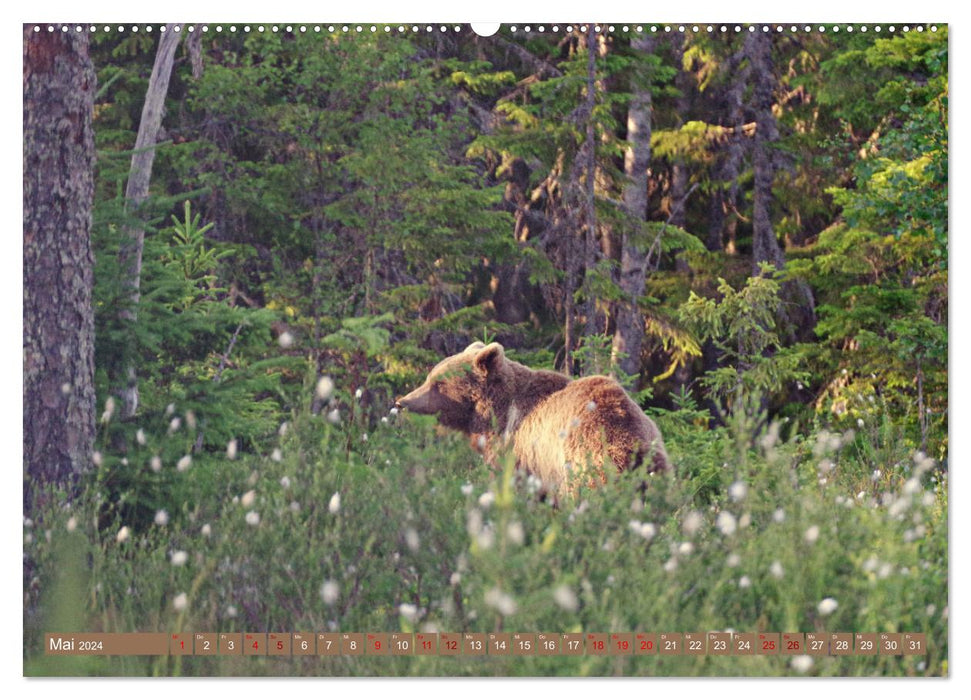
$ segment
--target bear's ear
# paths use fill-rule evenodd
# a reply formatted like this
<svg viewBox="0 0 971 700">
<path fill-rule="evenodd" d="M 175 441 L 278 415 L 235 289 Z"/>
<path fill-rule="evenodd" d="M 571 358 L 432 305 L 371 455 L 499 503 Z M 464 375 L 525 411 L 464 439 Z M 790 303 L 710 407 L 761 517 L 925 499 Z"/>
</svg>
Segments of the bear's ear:
<svg viewBox="0 0 971 700">
<path fill-rule="evenodd" d="M 474 369 L 479 373 L 485 376 L 495 373 L 501 366 L 504 361 L 504 350 L 502 345 L 494 342 L 482 348 L 475 356 L 473 362 Z"/>
</svg>

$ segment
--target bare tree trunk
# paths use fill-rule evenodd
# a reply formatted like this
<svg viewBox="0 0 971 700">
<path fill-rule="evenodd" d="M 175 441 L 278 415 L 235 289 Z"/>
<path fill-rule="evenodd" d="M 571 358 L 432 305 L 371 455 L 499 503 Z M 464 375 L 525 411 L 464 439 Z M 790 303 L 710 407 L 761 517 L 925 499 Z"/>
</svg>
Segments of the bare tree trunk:
<svg viewBox="0 0 971 700">
<path fill-rule="evenodd" d="M 584 225 L 583 266 L 586 271 L 595 266 L 597 262 L 597 245 L 595 199 L 596 161 L 595 127 L 593 115 L 596 96 L 596 74 L 597 36 L 594 29 L 594 23 L 589 23 L 586 36 L 587 64 L 586 94 L 584 111 L 586 115 L 584 153 L 585 169 L 584 194 Z M 600 325 L 598 321 L 597 300 L 589 292 L 585 298 L 586 335 L 591 336 L 597 333 Z"/>
<path fill-rule="evenodd" d="M 181 37 L 181 32 L 176 32 L 174 24 L 167 24 L 161 37 L 144 104 L 125 194 L 127 211 L 137 214 L 138 208 L 147 198 L 164 105 L 177 47 Z M 119 254 L 120 267 L 126 278 L 125 282 L 130 291 L 130 305 L 120 309 L 120 318 L 127 323 L 134 322 L 140 297 L 140 281 L 144 240 L 144 227 L 136 226 L 128 230 L 129 239 L 122 247 Z M 120 389 L 122 417 L 131 417 L 136 413 L 138 402 L 136 367 L 131 363 L 123 370 L 125 386 Z"/>
<path fill-rule="evenodd" d="M 93 275 L 91 236 L 95 154 L 92 122 L 96 77 L 88 52 L 87 32 L 34 32 L 32 26 L 25 26 L 23 51 L 24 113 L 23 248 L 23 412 L 24 508 L 28 510 L 46 484 L 65 484 L 91 466 L 95 429 Z"/>
<path fill-rule="evenodd" d="M 644 320 L 637 303 L 643 295 L 646 281 L 647 251 L 646 246 L 634 244 L 636 237 L 627 228 L 622 237 L 621 249 L 620 285 L 625 297 L 618 309 L 612 352 L 615 364 L 627 375 L 639 374 L 644 331 Z M 651 155 L 651 134 L 652 92 L 646 85 L 633 86 L 627 121 L 627 144 L 624 166 L 627 182 L 623 191 L 624 208 L 634 221 L 646 223 L 648 208 L 648 171 Z M 631 40 L 631 48 L 649 55 L 654 50 L 654 38 L 644 35 L 638 35 Z"/>
<path fill-rule="evenodd" d="M 734 78 L 730 83 L 726 94 L 727 114 L 727 123 L 731 130 L 724 162 L 718 169 L 718 179 L 725 184 L 725 189 L 718 192 L 718 204 L 720 211 L 712 219 L 708 243 L 709 251 L 723 249 L 733 256 L 737 251 L 736 234 L 739 215 L 737 210 L 739 197 L 739 174 L 741 170 L 744 152 L 743 144 L 745 120 L 743 100 L 743 91 L 748 82 L 751 69 L 750 64 L 744 61 L 744 47 L 728 59 L 727 70 Z"/>
<path fill-rule="evenodd" d="M 772 144 L 778 140 L 778 126 L 772 111 L 775 83 L 772 72 L 771 52 L 772 38 L 765 32 L 750 32 L 746 39 L 744 49 L 750 64 L 752 79 L 752 108 L 755 114 L 756 126 L 752 149 L 754 177 L 753 208 L 753 274 L 759 274 L 759 263 L 768 262 L 777 269 L 784 267 L 784 255 L 775 234 L 771 219 L 772 187 L 776 166 Z"/>
</svg>

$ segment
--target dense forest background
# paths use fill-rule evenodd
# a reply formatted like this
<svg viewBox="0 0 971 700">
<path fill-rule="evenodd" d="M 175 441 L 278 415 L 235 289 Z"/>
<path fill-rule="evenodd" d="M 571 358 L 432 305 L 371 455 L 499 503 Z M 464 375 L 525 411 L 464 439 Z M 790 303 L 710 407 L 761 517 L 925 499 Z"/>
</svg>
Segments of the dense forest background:
<svg viewBox="0 0 971 700">
<path fill-rule="evenodd" d="M 809 424 L 818 416 L 852 425 L 876 398 L 920 449 L 945 456 L 947 415 L 947 29 L 902 32 L 741 31 L 596 32 L 594 26 L 543 34 L 506 28 L 493 39 L 462 32 L 287 31 L 187 33 L 174 58 L 147 199 L 134 207 L 124 191 L 156 50 L 152 34 L 93 34 L 91 52 L 99 83 L 94 125 L 98 152 L 94 222 L 97 396 L 121 395 L 128 369 L 136 369 L 139 411 L 158 414 L 175 399 L 195 401 L 209 424 L 198 449 L 266 435 L 312 374 L 329 373 L 350 396 L 359 388 L 383 408 L 440 358 L 484 337 L 497 338 L 528 364 L 580 374 L 614 371 L 649 405 L 669 408 L 693 401 L 721 422 L 739 387 L 762 395 L 772 413 Z M 131 297 L 125 252 L 132 227 L 146 231 L 139 297 Z"/>
<path fill-rule="evenodd" d="M 391 628 L 411 629 L 437 612 L 438 577 L 454 629 L 493 628 L 495 618 L 464 616 L 474 602 L 515 620 L 493 591 L 514 589 L 515 561 L 483 559 L 482 520 L 492 503 L 469 497 L 478 468 L 428 491 L 432 478 L 473 460 L 467 449 L 427 423 L 388 411 L 437 361 L 477 340 L 499 340 L 513 359 L 577 376 L 606 373 L 616 376 L 662 427 L 679 484 L 636 509 L 687 533 L 690 514 L 742 507 L 727 488 L 742 481 L 765 494 L 764 523 L 777 522 L 784 503 L 798 543 L 812 518 L 869 499 L 894 523 L 904 496 L 936 517 L 923 525 L 846 521 L 814 580 L 786 592 L 804 605 L 752 602 L 730 562 L 709 587 L 676 589 L 671 610 L 724 610 L 730 626 L 822 624 L 814 606 L 829 590 L 851 590 L 874 609 L 844 607 L 846 627 L 875 625 L 876 600 L 894 620 L 927 610 L 944 638 L 927 667 L 906 666 L 905 673 L 946 673 L 946 485 L 948 436 L 948 27 L 733 26 L 506 26 L 488 39 L 462 27 L 251 25 L 92 32 L 76 48 L 93 105 L 89 248 L 75 259 L 91 261 L 90 298 L 68 290 L 63 304 L 93 313 L 91 378 L 25 387 L 25 511 L 33 528 L 84 511 L 90 557 L 89 625 L 121 630 L 146 617 L 163 630 L 183 625 L 187 608 L 210 625 L 322 629 L 336 590 L 352 591 L 336 621 Z M 521 570 L 550 569 L 552 581 L 586 592 L 587 561 L 607 556 L 604 520 L 583 530 L 570 514 L 517 506 L 502 478 L 491 490 L 503 509 L 499 522 L 528 530 Z M 68 552 L 31 535 L 25 561 L 25 638 L 40 633 L 44 591 L 53 589 Z M 238 533 L 218 546 L 233 573 L 168 568 L 234 513 L 262 501 L 265 515 L 241 519 L 264 534 L 244 544 Z M 270 530 L 269 502 L 299 521 L 314 550 L 299 549 L 306 586 L 273 570 L 270 603 L 255 595 L 256 571 L 293 545 L 284 528 Z M 924 572 L 921 586 L 879 581 L 880 594 L 839 579 L 892 539 L 892 551 Z M 621 599 L 597 609 L 582 593 L 580 603 L 533 608 L 555 615 L 587 611 L 634 630 L 639 600 Z M 346 561 L 385 561 L 384 543 L 427 555 L 423 565 L 344 571 Z M 63 393 L 80 438 L 40 445 L 60 421 L 43 415 Z M 654 547 L 627 574 L 666 577 L 669 560 Z M 56 333 L 26 305 L 37 296 L 25 279 L 25 336 Z M 628 514 L 597 494 L 593 510 L 627 528 Z M 775 565 L 755 586 L 762 600 L 789 600 L 761 589 L 778 585 Z M 323 522 L 337 513 L 357 523 L 337 536 Z M 348 511 L 348 494 L 362 485 L 371 505 Z M 365 536 L 377 521 L 395 527 L 413 523 L 397 534 Z M 552 547 L 571 526 L 580 546 Z M 748 549 L 761 562 L 769 543 L 759 538 Z M 125 598 L 137 579 L 149 602 Z M 29 253 L 45 245 L 25 234 L 25 269 Z M 869 672 L 901 673 L 882 658 Z M 302 478 L 310 505 L 289 490 Z M 455 593 L 454 561 L 467 588 Z M 799 488 L 821 493 L 811 507 Z M 111 584 L 99 574 L 128 571 Z M 921 502 L 914 480 L 933 495 Z"/>
</svg>

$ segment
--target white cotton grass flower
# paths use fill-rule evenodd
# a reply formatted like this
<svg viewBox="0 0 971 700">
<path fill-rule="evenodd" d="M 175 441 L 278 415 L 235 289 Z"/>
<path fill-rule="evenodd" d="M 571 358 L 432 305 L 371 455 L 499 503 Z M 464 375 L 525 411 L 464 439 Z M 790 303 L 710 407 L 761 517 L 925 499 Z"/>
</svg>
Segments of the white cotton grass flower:
<svg viewBox="0 0 971 700">
<path fill-rule="evenodd" d="M 108 423 L 111 419 L 114 413 L 115 409 L 115 401 L 113 397 L 109 396 L 106 400 L 105 409 L 101 417 L 101 423 Z"/>
<path fill-rule="evenodd" d="M 324 402 L 330 399 L 334 392 L 335 385 L 332 379 L 328 376 L 321 376 L 316 385 L 315 391 L 317 398 Z"/>
<path fill-rule="evenodd" d="M 820 601 L 817 606 L 818 613 L 823 616 L 827 616 L 833 613 L 838 607 L 838 603 L 835 599 L 828 597 Z"/>
<path fill-rule="evenodd" d="M 234 438 L 228 442 L 226 452 L 227 458 L 230 460 L 235 460 L 237 456 L 238 446 L 238 441 Z"/>
<path fill-rule="evenodd" d="M 918 477 L 912 477 L 905 482 L 902 488 L 902 493 L 905 495 L 914 495 L 920 492 L 922 489 L 920 481 Z"/>
<path fill-rule="evenodd" d="M 805 531 L 804 536 L 805 541 L 809 544 L 814 544 L 818 540 L 820 533 L 820 529 L 818 525 L 812 525 Z"/>
<path fill-rule="evenodd" d="M 737 567 L 741 564 L 741 559 L 740 555 L 735 552 L 731 552 L 726 559 L 726 566 L 733 568 Z"/>
<path fill-rule="evenodd" d="M 668 573 L 672 573 L 677 570 L 678 566 L 678 562 L 675 557 L 671 557 L 663 566 L 664 571 Z"/>
<path fill-rule="evenodd" d="M 185 565 L 188 559 L 188 554 L 184 551 L 180 550 L 173 553 L 171 557 L 171 564 L 174 566 L 181 566 Z"/>
<path fill-rule="evenodd" d="M 195 430 L 197 426 L 197 422 L 195 414 L 193 410 L 188 410 L 185 415 L 186 423 L 189 429 Z"/>
<path fill-rule="evenodd" d="M 341 505 L 341 497 L 339 492 L 335 492 L 330 499 L 328 505 L 328 511 L 332 514 L 336 514 L 340 511 Z"/>
<path fill-rule="evenodd" d="M 66 523 L 66 528 L 68 532 L 75 532 L 77 525 L 77 519 L 75 516 L 71 516 Z"/>
<path fill-rule="evenodd" d="M 251 490 L 244 493 L 240 500 L 240 503 L 243 507 L 248 508 L 254 504 L 256 496 L 255 490 Z"/>
<path fill-rule="evenodd" d="M 739 587 L 745 589 L 750 588 L 752 584 L 750 579 L 747 575 L 743 575 L 738 582 Z"/>
<path fill-rule="evenodd" d="M 723 535 L 730 536 L 735 533 L 737 525 L 734 515 L 727 511 L 721 511 L 717 517 L 716 522 L 716 526 Z"/>
<path fill-rule="evenodd" d="M 408 527 L 405 532 L 405 536 L 404 537 L 406 545 L 411 552 L 417 552 L 420 547 L 420 538 L 418 533 L 413 527 Z"/>
<path fill-rule="evenodd" d="M 178 461 L 177 465 L 177 471 L 182 472 L 186 471 L 191 465 L 192 459 L 190 455 L 185 455 Z"/>
<path fill-rule="evenodd" d="M 175 415 L 170 422 L 167 432 L 168 435 L 171 435 L 178 431 L 181 426 L 181 418 Z"/>
<path fill-rule="evenodd" d="M 784 574 L 784 569 L 779 561 L 774 561 L 770 566 L 769 570 L 771 575 L 775 578 L 779 579 L 783 578 Z"/>
<path fill-rule="evenodd" d="M 288 476 L 284 475 L 280 480 L 280 484 L 283 489 L 289 489 L 291 486 L 291 481 Z"/>
<path fill-rule="evenodd" d="M 417 621 L 418 617 L 418 609 L 416 605 L 408 603 L 403 603 L 398 606 L 399 614 L 408 621 L 413 623 Z"/>
<path fill-rule="evenodd" d="M 481 512 L 477 509 L 472 508 L 467 515 L 467 531 L 470 537 L 476 538 L 482 532 L 483 526 L 483 520 Z"/>
<path fill-rule="evenodd" d="M 340 412 L 338 408 L 333 408 L 327 415 L 327 420 L 332 424 L 336 425 L 340 423 Z"/>
<path fill-rule="evenodd" d="M 339 586 L 334 580 L 327 580 L 320 586 L 320 595 L 323 601 L 326 605 L 331 606 L 335 604 L 339 597 Z"/>
<path fill-rule="evenodd" d="M 154 455 L 150 460 L 150 467 L 152 471 L 156 473 L 160 472 L 162 468 L 162 464 L 161 459 L 158 455 Z"/>
<path fill-rule="evenodd" d="M 490 491 L 486 491 L 479 497 L 478 502 L 480 506 L 485 509 L 489 508 L 493 504 L 495 500 L 495 495 Z"/>
<path fill-rule="evenodd" d="M 260 516 L 258 512 L 250 510 L 245 516 L 246 523 L 254 527 L 259 525 L 260 521 Z"/>
<path fill-rule="evenodd" d="M 92 460 L 93 464 L 97 467 L 101 466 L 103 462 L 103 457 L 100 451 L 94 451 L 92 454 Z"/>
<path fill-rule="evenodd" d="M 126 525 L 121 528 L 116 535 L 116 540 L 118 543 L 122 543 L 128 540 L 131 534 L 130 528 Z"/>
<path fill-rule="evenodd" d="M 278 338 L 278 342 L 281 347 L 285 349 L 291 347 L 294 342 L 294 336 L 289 331 L 285 331 L 280 334 Z"/>
<path fill-rule="evenodd" d="M 282 437 L 286 435 L 289 429 L 289 422 L 284 420 L 279 427 L 278 432 L 278 436 Z"/>
<path fill-rule="evenodd" d="M 517 609 L 517 605 L 514 599 L 508 594 L 497 588 L 493 588 L 485 594 L 485 600 L 486 604 L 495 609 L 503 616 L 509 616 L 514 614 Z"/>
<path fill-rule="evenodd" d="M 274 448 L 270 455 L 271 460 L 278 463 L 282 461 L 282 451 L 278 448 Z"/>
<path fill-rule="evenodd" d="M 143 429 L 139 428 L 136 432 L 136 441 L 138 445 L 142 446 L 146 446 L 147 440 L 146 435 Z"/>
<path fill-rule="evenodd" d="M 355 395 L 354 393 L 355 399 L 356 399 L 360 400 L 363 396 L 363 388 L 360 387 L 355 390 Z"/>
<path fill-rule="evenodd" d="M 495 541 L 495 534 L 491 524 L 482 528 L 482 529 L 476 538 L 476 543 L 479 548 L 483 550 L 491 549 Z"/>
<path fill-rule="evenodd" d="M 740 480 L 735 482 L 729 487 L 728 492 L 729 497 L 735 502 L 741 502 L 746 496 L 748 491 L 748 487 L 746 483 Z"/>
<path fill-rule="evenodd" d="M 682 529 L 685 534 L 690 537 L 696 534 L 703 524 L 703 516 L 697 511 L 693 510 L 688 512 L 682 522 Z"/>
<path fill-rule="evenodd" d="M 159 526 L 164 526 L 168 524 L 169 520 L 169 516 L 166 510 L 161 509 L 156 512 L 154 519 L 154 523 Z"/>
<path fill-rule="evenodd" d="M 813 668 L 814 662 L 813 658 L 808 655 L 795 655 L 790 661 L 790 665 L 792 669 L 799 673 L 808 673 Z"/>
<path fill-rule="evenodd" d="M 648 541 L 652 540 L 657 533 L 657 527 L 652 523 L 646 523 L 635 520 L 631 520 L 629 523 L 629 527 L 631 531 Z"/>
<path fill-rule="evenodd" d="M 575 612 L 578 608 L 579 603 L 576 595 L 570 587 L 564 584 L 554 589 L 553 596 L 555 603 L 562 609 L 568 612 Z"/>
<path fill-rule="evenodd" d="M 523 545 L 525 538 L 524 530 L 522 524 L 517 521 L 513 521 L 507 527 L 507 536 L 510 541 L 517 545 Z"/>
<path fill-rule="evenodd" d="M 202 527 L 200 531 L 202 535 L 207 538 L 212 536 L 212 529 L 210 524 L 206 523 Z"/>
<path fill-rule="evenodd" d="M 238 614 L 238 609 L 233 605 L 228 605 L 225 611 L 226 616 L 230 618 L 235 618 Z"/>
<path fill-rule="evenodd" d="M 462 494 L 466 496 L 471 495 L 474 489 L 473 485 L 467 481 L 466 483 L 462 485 L 460 489 Z"/>
<path fill-rule="evenodd" d="M 180 612 L 186 609 L 188 602 L 187 594 L 183 592 L 178 594 L 173 600 L 173 607 L 175 611 Z"/>
<path fill-rule="evenodd" d="M 783 523 L 785 520 L 785 511 L 781 508 L 777 508 L 773 513 L 772 518 L 773 522 L 778 523 Z"/>
<path fill-rule="evenodd" d="M 694 547 L 693 543 L 689 541 L 686 541 L 679 544 L 677 550 L 678 555 L 683 556 L 687 556 L 691 555 L 694 551 Z"/>
</svg>

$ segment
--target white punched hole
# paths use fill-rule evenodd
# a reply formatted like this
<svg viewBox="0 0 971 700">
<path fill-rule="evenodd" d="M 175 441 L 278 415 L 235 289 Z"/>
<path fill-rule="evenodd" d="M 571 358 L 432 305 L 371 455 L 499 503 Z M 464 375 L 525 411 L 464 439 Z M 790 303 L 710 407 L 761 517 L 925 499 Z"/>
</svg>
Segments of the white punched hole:
<svg viewBox="0 0 971 700">
<path fill-rule="evenodd" d="M 474 22 L 470 24 L 472 29 L 478 36 L 484 37 L 488 37 L 497 33 L 501 27 L 500 23 L 480 23 Z"/>
</svg>

